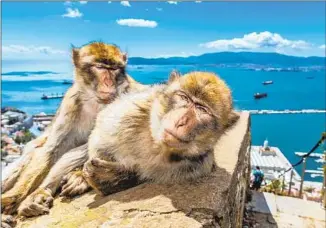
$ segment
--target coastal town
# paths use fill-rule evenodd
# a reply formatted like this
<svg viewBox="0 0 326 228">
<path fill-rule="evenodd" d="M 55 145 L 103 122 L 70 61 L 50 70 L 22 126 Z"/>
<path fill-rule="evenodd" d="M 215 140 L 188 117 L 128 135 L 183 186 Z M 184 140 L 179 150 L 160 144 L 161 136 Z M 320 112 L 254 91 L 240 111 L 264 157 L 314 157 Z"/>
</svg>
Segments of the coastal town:
<svg viewBox="0 0 326 228">
<path fill-rule="evenodd" d="M 49 118 L 45 113 L 41 113 L 37 115 L 29 115 L 23 111 L 15 108 L 9 107 L 5 107 L 1 109 L 1 165 L 2 169 L 17 159 L 22 155 L 24 147 L 28 142 L 40 135 L 43 130 L 51 123 L 52 116 L 51 114 Z"/>
</svg>

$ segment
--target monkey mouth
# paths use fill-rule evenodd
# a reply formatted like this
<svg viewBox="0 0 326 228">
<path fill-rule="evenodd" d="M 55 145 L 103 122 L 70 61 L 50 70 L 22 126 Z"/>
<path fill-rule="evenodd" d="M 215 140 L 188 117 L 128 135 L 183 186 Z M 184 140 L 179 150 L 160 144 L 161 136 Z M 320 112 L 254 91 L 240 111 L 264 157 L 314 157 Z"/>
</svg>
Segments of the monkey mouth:
<svg viewBox="0 0 326 228">
<path fill-rule="evenodd" d="M 96 96 L 98 100 L 99 103 L 107 104 L 112 102 L 116 97 L 116 96 L 109 93 L 102 93 L 101 91 L 100 95 L 98 95 Z"/>
<path fill-rule="evenodd" d="M 165 130 L 164 133 L 164 141 L 167 145 L 171 146 L 175 146 L 186 145 L 190 143 L 190 140 L 186 140 L 182 138 L 181 138 L 172 132 L 168 130 Z"/>
</svg>

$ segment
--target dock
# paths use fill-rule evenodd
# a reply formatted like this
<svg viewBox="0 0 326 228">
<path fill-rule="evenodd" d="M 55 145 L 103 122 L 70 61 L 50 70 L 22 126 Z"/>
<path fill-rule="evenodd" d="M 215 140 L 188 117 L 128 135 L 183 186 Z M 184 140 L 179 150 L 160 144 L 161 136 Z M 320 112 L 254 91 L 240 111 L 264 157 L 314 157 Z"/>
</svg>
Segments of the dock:
<svg viewBox="0 0 326 228">
<path fill-rule="evenodd" d="M 282 174 L 291 167 L 291 164 L 278 147 L 268 146 L 268 142 L 266 139 L 263 146 L 251 146 L 251 168 L 254 169 L 258 165 L 265 175 L 265 179 L 271 181 L 278 178 Z M 298 182 L 302 181 L 300 176 L 294 168 L 293 171 L 293 181 Z M 287 172 L 285 175 L 285 181 L 288 182 L 290 181 L 291 172 Z"/>
</svg>

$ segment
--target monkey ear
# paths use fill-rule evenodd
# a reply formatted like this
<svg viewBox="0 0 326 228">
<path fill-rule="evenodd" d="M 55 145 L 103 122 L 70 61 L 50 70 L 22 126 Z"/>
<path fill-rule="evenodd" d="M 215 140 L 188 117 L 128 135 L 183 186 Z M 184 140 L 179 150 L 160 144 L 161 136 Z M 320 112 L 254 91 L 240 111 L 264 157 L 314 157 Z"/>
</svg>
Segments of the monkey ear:
<svg viewBox="0 0 326 228">
<path fill-rule="evenodd" d="M 123 53 L 122 56 L 122 58 L 125 63 L 126 64 L 127 64 L 128 58 L 128 54 L 127 53 Z"/>
<path fill-rule="evenodd" d="M 79 49 L 77 48 L 73 48 L 72 51 L 73 62 L 76 67 L 79 65 Z"/>
<path fill-rule="evenodd" d="M 238 113 L 233 110 L 232 110 L 230 114 L 229 113 L 228 121 L 226 125 L 226 128 L 228 128 L 232 126 L 238 121 L 240 117 L 239 113 Z"/>
<path fill-rule="evenodd" d="M 181 77 L 181 75 L 177 70 L 173 70 L 170 74 L 168 82 L 168 84 L 173 82 Z"/>
</svg>

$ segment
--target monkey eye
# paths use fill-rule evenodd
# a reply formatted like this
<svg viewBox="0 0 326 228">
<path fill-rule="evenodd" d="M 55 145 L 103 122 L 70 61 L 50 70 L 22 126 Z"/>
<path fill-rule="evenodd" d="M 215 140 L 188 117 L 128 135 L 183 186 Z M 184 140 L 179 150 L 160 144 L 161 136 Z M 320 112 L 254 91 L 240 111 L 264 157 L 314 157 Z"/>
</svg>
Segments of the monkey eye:
<svg viewBox="0 0 326 228">
<path fill-rule="evenodd" d="M 96 65 L 96 67 L 95 65 L 96 69 L 102 70 L 107 69 L 105 67 L 100 65 Z"/>
<path fill-rule="evenodd" d="M 182 94 L 178 94 L 181 99 L 185 101 L 189 101 L 189 99 L 186 95 Z"/>
<path fill-rule="evenodd" d="M 196 107 L 196 109 L 203 113 L 208 114 L 209 114 L 209 112 L 207 108 L 201 105 L 197 104 L 195 105 Z"/>
</svg>

